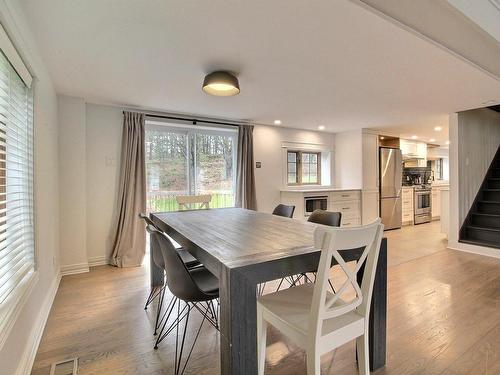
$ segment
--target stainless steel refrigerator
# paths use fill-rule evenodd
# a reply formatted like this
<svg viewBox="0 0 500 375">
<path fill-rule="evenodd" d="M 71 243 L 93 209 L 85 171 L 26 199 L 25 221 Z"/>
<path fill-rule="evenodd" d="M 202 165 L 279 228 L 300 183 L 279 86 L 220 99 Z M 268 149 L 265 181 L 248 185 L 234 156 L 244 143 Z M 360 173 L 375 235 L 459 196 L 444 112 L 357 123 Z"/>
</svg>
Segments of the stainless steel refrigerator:
<svg viewBox="0 0 500 375">
<path fill-rule="evenodd" d="M 380 204 L 380 216 L 384 225 L 386 230 L 401 228 L 402 224 L 402 203 L 401 199 L 402 185 L 402 157 L 401 150 L 396 148 L 379 147 L 379 158 Z"/>
</svg>

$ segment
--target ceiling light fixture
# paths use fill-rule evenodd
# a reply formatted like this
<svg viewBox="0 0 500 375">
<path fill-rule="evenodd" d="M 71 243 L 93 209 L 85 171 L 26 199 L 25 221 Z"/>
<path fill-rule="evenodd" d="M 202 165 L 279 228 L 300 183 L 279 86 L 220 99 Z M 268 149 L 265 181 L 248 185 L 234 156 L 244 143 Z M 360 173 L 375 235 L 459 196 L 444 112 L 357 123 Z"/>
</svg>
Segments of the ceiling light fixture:
<svg viewBox="0 0 500 375">
<path fill-rule="evenodd" d="M 412 135 L 411 137 L 412 139 L 416 139 L 419 137 L 416 135 Z"/>
<path fill-rule="evenodd" d="M 437 131 L 441 131 L 442 129 L 442 127 L 441 126 L 438 126 L 434 127 L 434 130 Z"/>
<path fill-rule="evenodd" d="M 437 141 L 433 138 L 432 138 L 428 141 L 433 142 Z"/>
<path fill-rule="evenodd" d="M 384 136 L 380 136 L 380 140 L 384 140 L 386 138 Z"/>
<path fill-rule="evenodd" d="M 238 79 L 235 76 L 228 72 L 222 71 L 217 71 L 209 74 L 205 76 L 202 89 L 205 93 L 216 96 L 233 96 L 239 94 L 240 90 Z"/>
<path fill-rule="evenodd" d="M 319 125 L 318 128 L 320 130 L 324 130 L 325 128 L 325 126 L 323 125 Z"/>
<path fill-rule="evenodd" d="M 445 142 L 447 146 L 448 145 L 450 144 L 450 143 L 449 139 L 448 141 Z"/>
<path fill-rule="evenodd" d="M 281 125 L 282 124 L 281 120 L 274 120 L 274 124 L 277 125 Z"/>
</svg>

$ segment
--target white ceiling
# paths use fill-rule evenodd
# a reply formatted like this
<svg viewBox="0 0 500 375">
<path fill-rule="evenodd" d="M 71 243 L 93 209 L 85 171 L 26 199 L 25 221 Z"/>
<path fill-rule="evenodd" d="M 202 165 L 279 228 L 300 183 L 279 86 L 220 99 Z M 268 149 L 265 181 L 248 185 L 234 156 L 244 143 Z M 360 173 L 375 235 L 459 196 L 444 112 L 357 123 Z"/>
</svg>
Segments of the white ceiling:
<svg viewBox="0 0 500 375">
<path fill-rule="evenodd" d="M 60 0 L 21 0 L 57 89 L 61 93 L 85 98 L 89 101 L 140 107 L 165 111 L 252 121 L 270 124 L 276 119 L 282 120 L 283 126 L 314 129 L 321 124 L 326 126 L 326 131 L 339 131 L 363 127 L 399 127 L 412 126 L 418 129 L 431 129 L 437 125 L 446 126 L 449 113 L 477 107 L 489 100 L 500 102 L 500 82 L 433 44 L 423 40 L 351 1 L 304 1 L 300 0 L 212 1 Z M 217 69 L 228 69 L 238 74 L 242 93 L 234 97 L 211 97 L 201 91 L 203 75 Z"/>
</svg>

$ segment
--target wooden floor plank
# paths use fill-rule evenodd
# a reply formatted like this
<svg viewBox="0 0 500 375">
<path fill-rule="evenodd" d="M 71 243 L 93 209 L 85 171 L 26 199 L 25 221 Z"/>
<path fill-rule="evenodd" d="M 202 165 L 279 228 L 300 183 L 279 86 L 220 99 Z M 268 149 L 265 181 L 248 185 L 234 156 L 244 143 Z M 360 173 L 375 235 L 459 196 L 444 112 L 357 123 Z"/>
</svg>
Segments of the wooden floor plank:
<svg viewBox="0 0 500 375">
<path fill-rule="evenodd" d="M 388 288 L 388 361 L 386 367 L 376 372 L 377 375 L 396 374 L 464 375 L 469 374 L 493 375 L 500 372 L 500 260 L 446 249 L 444 236 L 439 233 L 439 221 L 387 232 L 389 253 Z M 37 354 L 32 375 L 48 375 L 52 362 L 75 357 L 80 357 L 80 374 L 169 374 L 173 373 L 174 337 L 169 337 L 157 351 L 153 350 L 154 338 L 152 334 L 155 308 L 144 311 L 142 305 L 148 294 L 149 279 L 146 268 L 122 269 L 103 266 L 93 268 L 90 273 L 63 277 Z M 305 374 L 305 354 L 273 328 L 269 328 L 266 373 L 281 375 Z M 186 374 L 214 375 L 219 373 L 219 339 L 214 329 L 207 324 L 203 329 Z M 350 342 L 337 350 L 322 357 L 322 373 L 340 375 L 357 374 L 354 342 Z M 335 284 L 340 285 L 345 277 L 334 271 L 332 275 Z M 188 333 L 188 340 L 194 336 L 196 327 L 192 325 Z M 194 316 L 192 323 L 200 322 L 199 316 Z M 266 290 L 270 290 L 277 285 L 269 284 Z"/>
</svg>

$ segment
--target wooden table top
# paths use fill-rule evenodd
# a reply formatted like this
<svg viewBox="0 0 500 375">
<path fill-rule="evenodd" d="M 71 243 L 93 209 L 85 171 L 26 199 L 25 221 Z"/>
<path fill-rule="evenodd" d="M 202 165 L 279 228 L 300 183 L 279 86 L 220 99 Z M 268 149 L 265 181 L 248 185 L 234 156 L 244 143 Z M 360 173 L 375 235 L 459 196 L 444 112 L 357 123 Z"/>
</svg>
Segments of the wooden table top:
<svg viewBox="0 0 500 375">
<path fill-rule="evenodd" d="M 313 245 L 313 234 L 317 224 L 239 208 L 227 208 L 223 209 L 213 209 L 157 213 L 151 214 L 160 220 L 173 230 L 207 252 L 227 268 L 234 268 L 246 266 L 286 257 L 318 251 Z"/>
</svg>

